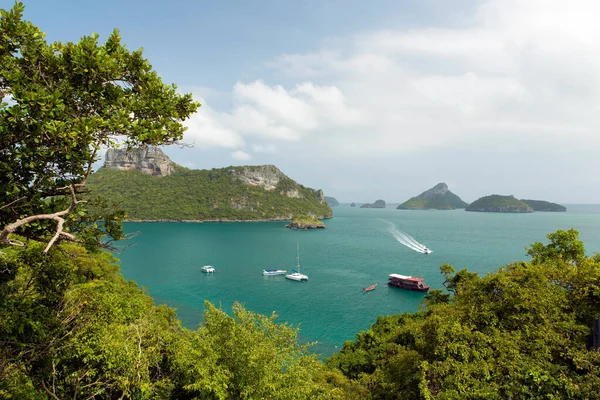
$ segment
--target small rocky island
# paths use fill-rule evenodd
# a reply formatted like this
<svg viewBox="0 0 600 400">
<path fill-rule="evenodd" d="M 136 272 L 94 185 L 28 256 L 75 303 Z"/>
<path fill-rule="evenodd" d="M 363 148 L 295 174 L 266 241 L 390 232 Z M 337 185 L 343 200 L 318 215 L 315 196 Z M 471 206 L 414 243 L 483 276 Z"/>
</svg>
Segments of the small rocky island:
<svg viewBox="0 0 600 400">
<path fill-rule="evenodd" d="M 285 228 L 294 229 L 304 229 L 302 230 L 311 229 L 323 229 L 327 226 L 323 222 L 318 220 L 318 219 L 311 216 L 300 215 L 298 216 L 294 216 L 289 224 L 285 225 Z"/>
<path fill-rule="evenodd" d="M 567 208 L 559 204 L 541 200 L 521 199 L 521 201 L 525 203 L 531 207 L 534 211 L 549 212 L 566 212 Z"/>
<path fill-rule="evenodd" d="M 491 195 L 480 198 L 472 203 L 465 209 L 466 211 L 483 212 L 514 213 L 532 213 L 534 210 L 527 204 L 511 195 L 510 196 L 496 195 Z"/>
<path fill-rule="evenodd" d="M 360 206 L 362 207 L 359 208 L 386 208 L 386 204 L 384 200 L 380 199 L 378 200 L 377 200 L 373 203 L 366 203 Z"/>
<path fill-rule="evenodd" d="M 324 199 L 325 201 L 330 207 L 339 206 L 339 202 L 334 197 L 324 196 Z"/>
<path fill-rule="evenodd" d="M 461 198 L 450 191 L 445 183 L 439 183 L 432 188 L 424 192 L 417 196 L 411 198 L 397 207 L 397 209 L 410 210 L 424 210 L 428 209 L 447 210 L 461 209 L 467 207 L 468 203 L 464 202 Z"/>
<path fill-rule="evenodd" d="M 350 206 L 351 207 L 356 207 L 356 203 L 352 202 Z"/>
</svg>

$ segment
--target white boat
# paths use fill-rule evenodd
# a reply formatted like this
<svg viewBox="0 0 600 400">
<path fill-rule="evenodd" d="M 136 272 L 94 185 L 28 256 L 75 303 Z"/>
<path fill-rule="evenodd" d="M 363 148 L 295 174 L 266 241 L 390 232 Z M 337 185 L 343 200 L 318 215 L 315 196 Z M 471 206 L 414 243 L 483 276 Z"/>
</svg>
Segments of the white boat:
<svg viewBox="0 0 600 400">
<path fill-rule="evenodd" d="M 292 270 L 290 274 L 285 275 L 286 279 L 288 279 L 296 281 L 308 280 L 308 276 L 301 273 L 301 266 L 299 256 L 299 246 L 297 242 L 297 270 Z"/>
<path fill-rule="evenodd" d="M 424 254 L 428 254 L 432 253 L 432 250 L 429 249 L 425 246 L 424 245 L 423 252 Z"/>
<path fill-rule="evenodd" d="M 201 266 L 201 271 L 207 273 L 214 273 L 215 271 L 214 267 L 210 266 L 211 265 Z"/>
<path fill-rule="evenodd" d="M 278 275 L 282 275 L 287 273 L 287 271 L 286 270 L 272 269 L 263 269 L 263 270 L 262 274 L 265 276 Z"/>
</svg>

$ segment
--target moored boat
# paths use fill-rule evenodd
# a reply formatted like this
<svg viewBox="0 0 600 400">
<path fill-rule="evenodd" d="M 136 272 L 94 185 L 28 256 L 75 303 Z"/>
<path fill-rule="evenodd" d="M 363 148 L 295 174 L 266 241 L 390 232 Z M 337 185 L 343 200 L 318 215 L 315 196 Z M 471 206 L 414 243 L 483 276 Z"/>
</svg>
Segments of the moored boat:
<svg viewBox="0 0 600 400">
<path fill-rule="evenodd" d="M 211 273 L 215 272 L 215 271 L 214 267 L 210 266 L 211 265 L 201 266 L 201 271 L 207 273 Z"/>
<path fill-rule="evenodd" d="M 430 289 L 430 286 L 426 285 L 423 278 L 419 278 L 397 274 L 390 274 L 389 277 L 388 285 L 394 286 L 405 289 L 426 292 Z"/>
<path fill-rule="evenodd" d="M 265 276 L 278 275 L 282 275 L 287 273 L 287 271 L 286 270 L 274 269 L 263 269 L 263 270 L 262 274 Z"/>
<path fill-rule="evenodd" d="M 377 286 L 377 284 L 374 284 L 366 288 L 363 288 L 363 292 L 368 292 L 374 290 Z"/>
<path fill-rule="evenodd" d="M 301 273 L 302 269 L 299 256 L 299 246 L 297 242 L 297 270 L 292 270 L 290 274 L 285 275 L 286 279 L 288 279 L 296 281 L 308 280 L 308 276 Z"/>
</svg>

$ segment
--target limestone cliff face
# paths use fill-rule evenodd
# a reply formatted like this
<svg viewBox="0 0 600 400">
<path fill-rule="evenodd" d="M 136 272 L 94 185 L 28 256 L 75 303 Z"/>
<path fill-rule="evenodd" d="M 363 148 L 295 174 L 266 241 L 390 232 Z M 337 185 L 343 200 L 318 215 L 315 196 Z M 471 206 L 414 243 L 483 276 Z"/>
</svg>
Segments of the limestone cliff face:
<svg viewBox="0 0 600 400">
<path fill-rule="evenodd" d="M 132 170 L 137 169 L 146 174 L 157 176 L 167 176 L 173 173 L 174 169 L 172 161 L 159 148 L 153 147 L 145 147 L 128 151 L 124 149 L 108 149 L 106 153 L 104 167 L 112 169 L 125 170 Z"/>
<path fill-rule="evenodd" d="M 272 165 L 264 165 L 260 166 L 244 167 L 236 171 L 232 169 L 231 173 L 236 175 L 243 183 L 250 185 L 262 187 L 267 190 L 274 190 L 280 181 L 285 175 L 276 167 Z M 289 193 L 287 197 L 295 197 L 293 193 Z"/>
</svg>

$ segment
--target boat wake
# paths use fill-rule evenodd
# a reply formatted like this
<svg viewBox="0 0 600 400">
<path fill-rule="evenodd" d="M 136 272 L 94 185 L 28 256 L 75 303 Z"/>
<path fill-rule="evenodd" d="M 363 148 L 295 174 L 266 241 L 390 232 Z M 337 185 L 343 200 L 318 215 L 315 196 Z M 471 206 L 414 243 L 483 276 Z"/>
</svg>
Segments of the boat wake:
<svg viewBox="0 0 600 400">
<path fill-rule="evenodd" d="M 388 230 L 397 241 L 412 250 L 424 254 L 428 254 L 433 252 L 424 245 L 420 243 L 408 234 L 402 231 L 397 229 L 392 223 L 388 222 L 389 225 Z"/>
</svg>

